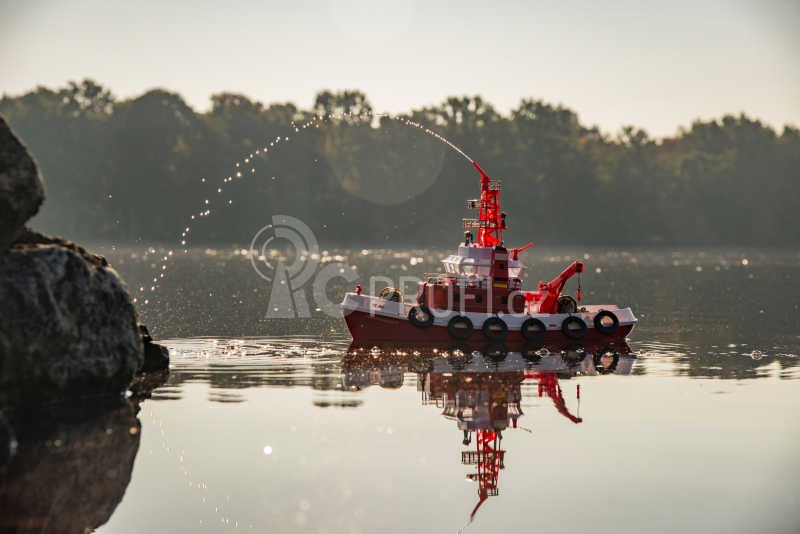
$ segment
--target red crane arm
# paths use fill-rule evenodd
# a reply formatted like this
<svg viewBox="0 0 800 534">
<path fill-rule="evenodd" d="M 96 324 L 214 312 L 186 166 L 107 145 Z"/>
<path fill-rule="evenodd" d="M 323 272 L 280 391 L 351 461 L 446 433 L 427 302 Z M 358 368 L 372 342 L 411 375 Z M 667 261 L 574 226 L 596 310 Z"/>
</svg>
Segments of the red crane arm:
<svg viewBox="0 0 800 534">
<path fill-rule="evenodd" d="M 575 274 L 583 272 L 583 265 L 580 261 L 575 261 L 557 277 L 554 280 L 547 284 L 540 282 L 539 289 L 539 293 L 547 293 L 541 303 L 539 308 L 541 313 L 556 313 L 557 309 L 557 300 L 561 293 L 566 282 Z"/>
<path fill-rule="evenodd" d="M 539 379 L 538 389 L 540 398 L 543 393 L 552 400 L 558 412 L 574 423 L 577 424 L 582 422 L 582 418 L 574 416 L 568 410 L 559 385 L 555 371 L 546 371 L 532 376 Z M 578 401 L 581 399 L 578 394 Z"/>
<path fill-rule="evenodd" d="M 557 277 L 552 281 L 550 283 L 546 284 L 544 288 L 549 291 L 553 291 L 553 288 L 558 287 L 558 291 L 560 292 L 567 280 L 575 274 L 583 272 L 583 265 L 580 261 L 575 261 Z"/>
<path fill-rule="evenodd" d="M 570 413 L 563 398 L 560 387 L 556 384 L 554 387 L 550 386 L 546 386 L 549 396 L 553 402 L 558 412 L 574 423 L 577 424 L 582 422 L 582 418 L 574 416 Z"/>
</svg>

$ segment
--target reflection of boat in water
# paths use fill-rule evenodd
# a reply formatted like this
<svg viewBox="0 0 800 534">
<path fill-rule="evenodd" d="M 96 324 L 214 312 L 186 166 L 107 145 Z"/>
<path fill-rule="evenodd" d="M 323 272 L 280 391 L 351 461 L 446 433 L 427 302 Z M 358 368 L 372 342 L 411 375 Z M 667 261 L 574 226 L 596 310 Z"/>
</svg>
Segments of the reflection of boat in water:
<svg viewBox="0 0 800 534">
<path fill-rule="evenodd" d="M 488 498 L 499 494 L 498 485 L 499 472 L 505 468 L 505 452 L 502 448 L 503 431 L 519 428 L 517 419 L 524 415 L 521 408 L 523 382 L 537 384 L 539 397 L 549 397 L 559 413 L 575 424 L 583 422 L 579 416 L 580 388 L 578 384 L 574 413 L 569 408 L 558 381 L 584 375 L 630 374 L 635 358 L 626 342 L 611 344 L 567 343 L 527 344 L 475 343 L 445 344 L 386 342 L 371 343 L 353 341 L 343 361 L 343 383 L 346 388 L 359 389 L 374 385 L 391 388 L 401 387 L 405 373 L 416 373 L 423 404 L 439 407 L 444 417 L 454 422 L 463 433 L 463 446 L 474 445 L 472 450 L 462 451 L 461 462 L 477 469 L 466 478 L 478 483 L 479 501 L 470 515 L 470 522 L 478 509 Z"/>
<path fill-rule="evenodd" d="M 588 340 L 604 341 L 625 339 L 637 321 L 630 309 L 621 309 L 613 305 L 578 306 L 581 296 L 579 281 L 576 298 L 562 294 L 566 283 L 572 276 L 583 272 L 584 265 L 577 260 L 549 283 L 540 282 L 536 291 L 522 291 L 522 279 L 526 266 L 518 259 L 518 253 L 530 247 L 507 249 L 504 245 L 502 233 L 506 228 L 506 214 L 499 210 L 500 182 L 492 180 L 474 163 L 481 175 L 481 199 L 468 201 L 468 207 L 478 210 L 478 219 L 464 219 L 464 227 L 478 229 L 478 240 L 474 243 L 472 233 L 467 231 L 456 255 L 449 256 L 443 260 L 444 273 L 426 274 L 417 287 L 415 304 L 407 303 L 401 291 L 395 288 L 385 288 L 378 296 L 362 295 L 358 285 L 356 293 L 346 293 L 342 306 L 348 328 L 354 339 L 434 341 L 461 340 L 523 341 Z"/>
</svg>

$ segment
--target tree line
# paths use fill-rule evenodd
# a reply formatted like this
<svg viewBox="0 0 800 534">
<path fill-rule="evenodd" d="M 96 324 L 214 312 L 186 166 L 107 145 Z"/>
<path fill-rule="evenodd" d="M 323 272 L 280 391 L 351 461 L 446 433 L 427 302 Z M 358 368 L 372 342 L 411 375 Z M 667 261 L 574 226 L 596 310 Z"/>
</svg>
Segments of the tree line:
<svg viewBox="0 0 800 534">
<path fill-rule="evenodd" d="M 277 214 L 296 216 L 310 226 L 323 246 L 429 246 L 454 243 L 462 238 L 461 219 L 474 216 L 464 201 L 478 197 L 479 174 L 454 146 L 476 161 L 494 179 L 502 181 L 501 208 L 508 213 L 506 239 L 509 245 L 669 246 L 797 246 L 800 242 L 800 130 L 787 124 L 781 132 L 745 114 L 692 124 L 665 139 L 653 139 L 643 130 L 629 125 L 613 135 L 581 124 L 574 110 L 533 99 L 524 99 L 507 115 L 479 97 L 449 98 L 440 104 L 397 116 L 375 113 L 366 96 L 359 91 L 319 92 L 311 110 L 289 103 L 262 104 L 234 92 L 212 95 L 210 111 L 198 114 L 176 93 L 157 88 L 135 98 L 121 100 L 90 79 L 58 89 L 39 87 L 22 95 L 2 97 L 0 110 L 39 160 L 49 194 L 33 226 L 75 240 L 100 240 L 115 243 L 174 243 L 192 225 L 190 244 L 246 243 Z"/>
</svg>

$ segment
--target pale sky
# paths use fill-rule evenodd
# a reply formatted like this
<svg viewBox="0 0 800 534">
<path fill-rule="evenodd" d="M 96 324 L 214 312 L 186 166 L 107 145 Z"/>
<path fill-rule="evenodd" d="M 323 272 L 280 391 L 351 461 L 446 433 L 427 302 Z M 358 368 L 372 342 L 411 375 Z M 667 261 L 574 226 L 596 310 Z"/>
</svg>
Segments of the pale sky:
<svg viewBox="0 0 800 534">
<path fill-rule="evenodd" d="M 626 123 L 642 127 L 655 137 L 670 135 L 697 118 L 705 120 L 743 111 L 780 129 L 786 122 L 800 127 L 800 0 L 585 1 L 543 2 L 314 0 L 289 2 L 242 0 L 215 2 L 203 0 L 117 2 L 84 0 L 3 0 L 0 4 L 0 92 L 15 95 L 41 85 L 55 87 L 90 76 L 122 98 L 136 96 L 155 86 L 178 92 L 198 111 L 209 109 L 211 93 L 237 91 L 264 103 L 289 101 L 308 109 L 320 89 L 361 89 L 377 110 L 399 113 L 442 102 L 447 96 L 480 95 L 505 114 L 523 98 L 540 98 L 552 103 L 561 103 L 579 113 L 582 123 L 613 133 Z"/>
</svg>

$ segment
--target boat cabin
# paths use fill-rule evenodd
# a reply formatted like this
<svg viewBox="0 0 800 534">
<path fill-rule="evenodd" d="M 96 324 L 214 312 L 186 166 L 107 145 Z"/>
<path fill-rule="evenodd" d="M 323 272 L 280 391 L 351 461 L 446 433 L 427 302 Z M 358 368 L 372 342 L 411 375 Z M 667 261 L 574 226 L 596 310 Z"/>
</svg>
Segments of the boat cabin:
<svg viewBox="0 0 800 534">
<path fill-rule="evenodd" d="M 443 310 L 456 310 L 464 312 L 503 313 L 525 313 L 527 296 L 521 290 L 521 277 L 526 267 L 512 254 L 502 246 L 489 247 L 466 243 L 459 246 L 458 254 L 449 256 L 443 260 L 444 273 L 429 273 L 424 275 L 424 281 L 418 285 L 417 296 L 418 302 L 432 309 Z"/>
</svg>

